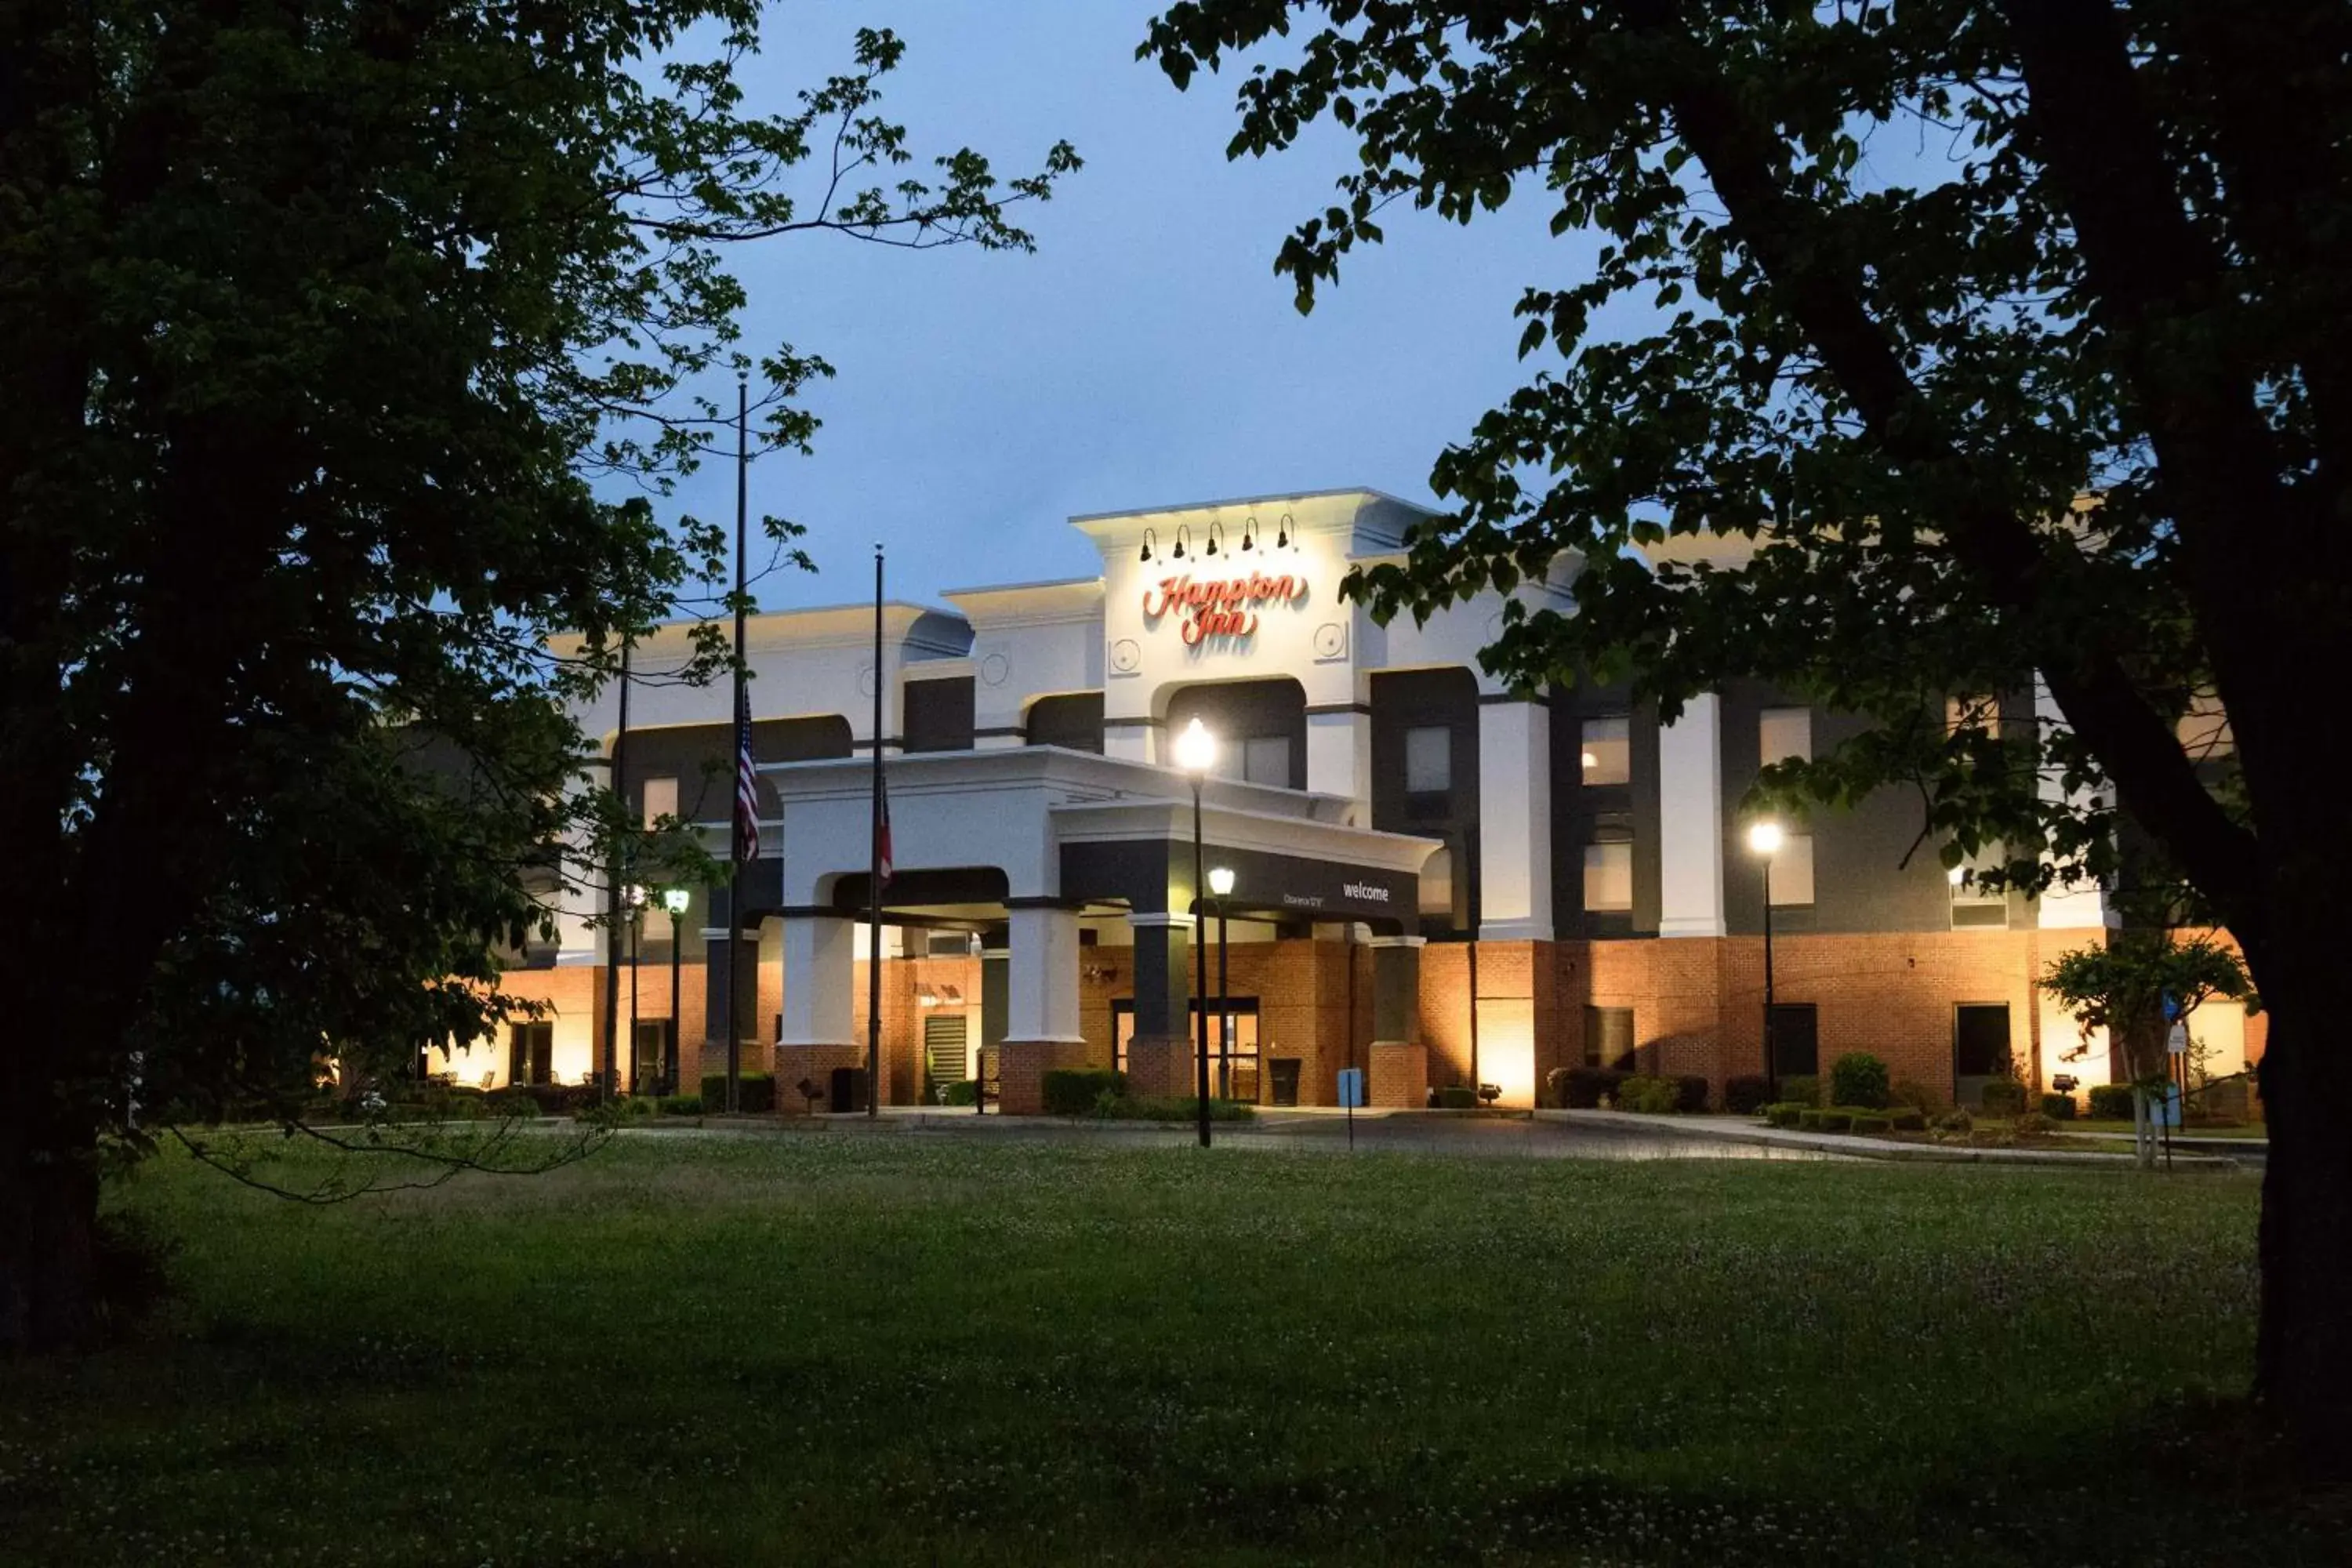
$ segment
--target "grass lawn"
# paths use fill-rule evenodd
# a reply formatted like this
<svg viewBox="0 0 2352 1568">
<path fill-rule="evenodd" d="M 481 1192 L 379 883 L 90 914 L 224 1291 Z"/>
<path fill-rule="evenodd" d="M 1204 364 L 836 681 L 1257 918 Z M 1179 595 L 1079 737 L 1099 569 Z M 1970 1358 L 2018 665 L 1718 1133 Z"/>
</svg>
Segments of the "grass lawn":
<svg viewBox="0 0 2352 1568">
<path fill-rule="evenodd" d="M 2254 1184 L 2250 1178 L 1720 1162 L 1633 1163 L 1213 1152 L 888 1134 L 725 1139 L 639 1133 L 563 1172 L 311 1210 L 255 1194 L 171 1157 L 142 1169 L 116 1200 L 179 1240 L 177 1298 L 138 1340 L 73 1367 L 0 1368 L 0 1560 L 40 1563 L 2336 1563 L 2340 1542 L 2228 1489 L 2236 1454 L 2207 1402 L 2240 1392 L 2252 1349 Z"/>
</svg>

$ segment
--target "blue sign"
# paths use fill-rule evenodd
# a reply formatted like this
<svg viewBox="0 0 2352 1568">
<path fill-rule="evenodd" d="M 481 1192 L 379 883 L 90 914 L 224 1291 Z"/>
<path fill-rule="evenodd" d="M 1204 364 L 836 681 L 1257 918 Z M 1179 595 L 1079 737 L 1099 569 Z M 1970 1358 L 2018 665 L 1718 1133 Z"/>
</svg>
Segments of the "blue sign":
<svg viewBox="0 0 2352 1568">
<path fill-rule="evenodd" d="M 1348 1068 L 1339 1070 L 1337 1076 L 1339 1102 L 1341 1108 L 1363 1108 L 1367 1105 L 1364 1068 Z"/>
<path fill-rule="evenodd" d="M 2164 1018 L 2168 1023 L 2174 1022 L 2181 1016 L 2181 1009 L 2178 999 L 2168 991 L 2161 994 L 2161 1004 Z"/>
</svg>

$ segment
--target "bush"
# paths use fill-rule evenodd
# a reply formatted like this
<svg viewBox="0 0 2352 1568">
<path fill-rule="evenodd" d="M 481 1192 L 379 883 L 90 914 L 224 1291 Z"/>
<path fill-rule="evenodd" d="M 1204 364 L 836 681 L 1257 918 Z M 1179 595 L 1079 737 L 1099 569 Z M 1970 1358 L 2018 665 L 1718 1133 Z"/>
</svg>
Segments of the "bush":
<svg viewBox="0 0 2352 1568">
<path fill-rule="evenodd" d="M 1937 1119 L 1934 1124 L 1937 1131 L 1948 1132 L 1967 1133 L 1973 1131 L 1974 1120 L 1966 1109 L 1954 1109 L 1944 1113 Z"/>
<path fill-rule="evenodd" d="M 1915 1106 L 1898 1105 L 1886 1111 L 1890 1130 L 1897 1131 L 1924 1131 L 1927 1125 L 1927 1120 L 1924 1112 Z"/>
<path fill-rule="evenodd" d="M 650 1118 L 655 1113 L 656 1108 L 653 1098 L 643 1096 L 629 1096 L 614 1102 L 619 1115 L 630 1119 Z"/>
<path fill-rule="evenodd" d="M 1617 1094 L 1617 1106 L 1619 1110 L 1652 1114 L 1673 1113 L 1681 1106 L 1683 1091 L 1680 1082 L 1674 1079 L 1636 1076 L 1625 1079 Z M 1704 1086 L 1702 1079 L 1702 1104 Z"/>
<path fill-rule="evenodd" d="M 1821 1131 L 1823 1110 L 1819 1106 L 1801 1106 L 1797 1112 L 1796 1126 L 1802 1131 Z"/>
<path fill-rule="evenodd" d="M 2042 1116 L 2053 1121 L 2074 1121 L 2077 1113 L 2077 1102 L 2071 1094 L 2045 1093 L 2042 1096 L 2041 1110 Z"/>
<path fill-rule="evenodd" d="M 1885 1063 L 1875 1056 L 1862 1052 L 1851 1052 L 1841 1056 L 1832 1065 L 1831 1076 L 1831 1097 L 1832 1105 L 1874 1110 L 1885 1107 L 1889 1097 L 1889 1077 Z"/>
<path fill-rule="evenodd" d="M 1700 1075 L 1681 1075 L 1675 1079 L 1678 1092 L 1675 1109 L 1680 1112 L 1695 1114 L 1706 1111 L 1708 1104 L 1710 1086 L 1706 1078 Z"/>
<path fill-rule="evenodd" d="M 1616 1096 L 1629 1075 L 1623 1073 L 1588 1066 L 1579 1066 L 1558 1070 L 1551 1076 L 1556 1083 L 1556 1103 L 1564 1108 L 1595 1109 L 1604 1095 Z"/>
<path fill-rule="evenodd" d="M 2023 1113 L 2025 1107 L 2025 1086 L 2013 1079 L 1993 1079 L 1985 1084 L 1981 1091 L 1979 1106 L 1986 1114 L 1995 1116 L 2014 1116 Z"/>
<path fill-rule="evenodd" d="M 1450 1110 L 1475 1109 L 1477 1103 L 1475 1089 L 1466 1085 L 1448 1085 L 1433 1089 L 1432 1098 L 1436 1108 Z"/>
<path fill-rule="evenodd" d="M 1087 1114 L 1095 1110 L 1097 1100 L 1107 1094 L 1115 1099 L 1126 1096 L 1126 1076 L 1111 1068 L 1064 1068 L 1045 1071 L 1042 1080 L 1042 1097 L 1044 1112 L 1051 1115 L 1072 1116 Z"/>
<path fill-rule="evenodd" d="M 1782 1098 L 1786 1101 L 1809 1105 L 1819 1105 L 1821 1101 L 1821 1085 L 1818 1077 L 1811 1075 L 1799 1075 L 1782 1079 L 1780 1082 Z"/>
<path fill-rule="evenodd" d="M 1727 1079 L 1725 1091 L 1725 1109 L 1731 1113 L 1744 1115 L 1754 1114 L 1768 1108 L 1770 1093 L 1768 1080 L 1762 1075 L 1740 1075 Z"/>
<path fill-rule="evenodd" d="M 1761 1113 L 1773 1127 L 1786 1129 L 1798 1127 L 1802 1113 L 1807 1108 L 1792 1102 L 1775 1102 L 1762 1108 Z"/>
<path fill-rule="evenodd" d="M 776 1084 L 772 1074 L 766 1072 L 742 1071 L 738 1075 L 739 1106 L 740 1112 L 751 1114 L 772 1113 L 776 1108 Z M 700 1099 L 712 1112 L 723 1111 L 726 1102 L 726 1079 L 723 1073 L 703 1075 Z"/>
<path fill-rule="evenodd" d="M 2133 1091 L 2129 1084 L 2105 1084 L 2091 1088 L 2089 1091 L 2089 1113 L 2094 1119 L 2132 1121 L 2134 1114 Z"/>
<path fill-rule="evenodd" d="M 938 1100 L 941 1105 L 969 1107 L 977 1103 L 979 1089 L 978 1080 L 966 1079 L 942 1083 L 937 1088 Z"/>
<path fill-rule="evenodd" d="M 1874 1110 L 1864 1110 L 1852 1112 L 1850 1125 L 1851 1131 L 1856 1134 L 1877 1134 L 1889 1131 L 1892 1122 L 1891 1116 Z"/>
<path fill-rule="evenodd" d="M 2043 1135 L 2050 1131 L 2050 1119 L 2038 1111 L 2021 1111 L 2012 1121 L 2011 1131 L 2014 1135 L 2021 1137 Z"/>
<path fill-rule="evenodd" d="M 704 1112 L 704 1100 L 700 1095 L 672 1094 L 660 1097 L 654 1104 L 658 1114 L 669 1116 L 701 1116 Z"/>
<path fill-rule="evenodd" d="M 1937 1087 L 1912 1079 L 1895 1081 L 1890 1091 L 1890 1104 L 1916 1108 L 1926 1118 L 1931 1119 L 1953 1109 L 1949 1099 Z"/>
<path fill-rule="evenodd" d="M 1814 1111 L 1817 1128 L 1823 1132 L 1845 1132 L 1851 1130 L 1855 1113 L 1844 1108 L 1832 1108 Z"/>
</svg>

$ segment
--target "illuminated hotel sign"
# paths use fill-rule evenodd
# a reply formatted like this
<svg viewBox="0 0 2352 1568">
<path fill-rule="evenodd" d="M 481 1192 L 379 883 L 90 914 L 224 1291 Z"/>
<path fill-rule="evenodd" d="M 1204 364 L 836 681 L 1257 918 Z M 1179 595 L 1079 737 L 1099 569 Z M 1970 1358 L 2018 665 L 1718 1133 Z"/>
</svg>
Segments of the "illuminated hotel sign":
<svg viewBox="0 0 2352 1568">
<path fill-rule="evenodd" d="M 1309 586 L 1302 575 L 1252 574 L 1243 576 L 1217 579 L 1199 579 L 1187 575 L 1170 576 L 1144 591 L 1141 606 L 1146 621 L 1155 621 L 1172 611 L 1181 614 L 1180 636 L 1186 646 L 1196 646 L 1211 636 L 1249 637 L 1257 629 L 1259 605 L 1299 605 L 1307 599 Z"/>
</svg>

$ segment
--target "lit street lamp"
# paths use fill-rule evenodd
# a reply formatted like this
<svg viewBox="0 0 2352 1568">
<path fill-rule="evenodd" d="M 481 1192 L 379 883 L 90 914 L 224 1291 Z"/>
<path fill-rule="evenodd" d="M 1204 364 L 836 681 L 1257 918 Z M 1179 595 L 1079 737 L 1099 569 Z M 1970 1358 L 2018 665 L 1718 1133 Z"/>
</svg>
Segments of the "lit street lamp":
<svg viewBox="0 0 2352 1568">
<path fill-rule="evenodd" d="M 1770 885 L 1772 860 L 1784 843 L 1782 830 L 1778 823 L 1767 819 L 1752 824 L 1748 837 L 1749 849 L 1759 857 L 1762 864 L 1764 955 L 1764 988 L 1763 1044 L 1768 1093 L 1778 1100 L 1778 1068 L 1774 1025 L 1774 996 L 1771 893 Z"/>
<path fill-rule="evenodd" d="M 666 889 L 661 897 L 672 921 L 672 940 L 670 952 L 670 993 L 669 1023 L 664 1055 L 663 1079 L 665 1094 L 679 1093 L 680 1051 L 680 968 L 682 940 L 682 921 L 690 906 L 692 895 L 689 888 L 677 887 Z"/>
<path fill-rule="evenodd" d="M 1211 1145 L 1209 1061 L 1205 943 L 1201 943 L 1200 915 L 1205 904 L 1200 893 L 1204 886 L 1202 816 L 1202 788 L 1203 777 L 1216 763 L 1217 742 L 1195 716 L 1176 740 L 1173 755 L 1179 767 L 1189 775 L 1192 795 L 1192 847 L 1194 935 L 1197 979 L 1194 993 L 1200 999 L 1197 1056 L 1198 1140 L 1203 1149 Z"/>
<path fill-rule="evenodd" d="M 1208 887 L 1217 901 L 1217 965 L 1219 1098 L 1231 1098 L 1230 1059 L 1232 1029 L 1227 976 L 1227 927 L 1226 900 L 1235 886 L 1235 874 L 1230 868 L 1219 867 L 1208 870 Z"/>
<path fill-rule="evenodd" d="M 642 886 L 632 885 L 625 889 L 629 921 L 630 998 L 629 1003 L 629 1092 L 633 1095 L 639 1091 L 638 1070 L 641 1055 L 638 1040 L 639 1013 L 639 968 L 643 921 L 649 891 Z"/>
</svg>

